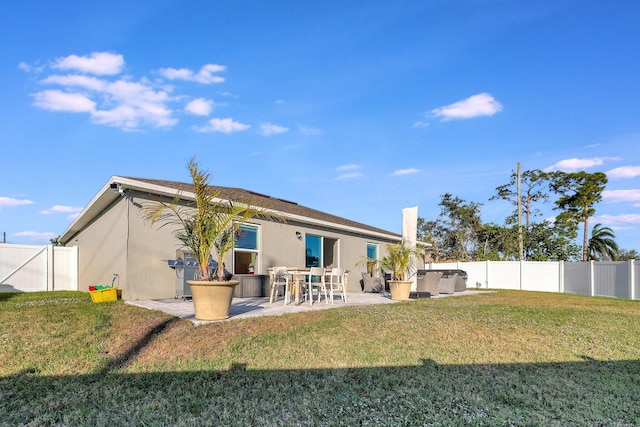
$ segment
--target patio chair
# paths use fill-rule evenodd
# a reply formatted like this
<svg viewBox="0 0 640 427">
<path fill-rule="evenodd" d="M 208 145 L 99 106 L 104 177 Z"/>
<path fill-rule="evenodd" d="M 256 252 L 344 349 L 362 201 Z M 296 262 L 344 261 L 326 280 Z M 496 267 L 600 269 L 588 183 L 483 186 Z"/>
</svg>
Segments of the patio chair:
<svg viewBox="0 0 640 427">
<path fill-rule="evenodd" d="M 290 289 L 290 280 L 288 271 L 287 267 L 274 267 L 272 270 L 272 283 L 270 299 L 270 303 L 274 303 L 274 297 L 277 302 L 280 287 L 284 287 L 284 303 L 285 305 L 289 303 Z"/>
<path fill-rule="evenodd" d="M 448 294 L 453 294 L 455 290 L 455 285 L 458 275 L 454 274 L 447 277 L 442 277 L 439 281 L 438 289 L 439 293 Z"/>
<path fill-rule="evenodd" d="M 325 269 L 321 267 L 311 267 L 309 272 L 307 276 L 308 280 L 304 282 L 304 286 L 309 297 L 310 305 L 314 304 L 313 303 L 314 297 L 314 291 L 317 291 L 318 297 L 318 303 L 320 300 L 322 291 L 324 293 L 325 301 L 328 305 L 328 299 L 326 283 L 325 278 Z"/>
<path fill-rule="evenodd" d="M 419 298 L 421 293 L 428 293 L 430 297 L 433 296 L 437 296 L 439 293 L 439 283 L 441 279 L 443 272 L 427 272 L 423 275 L 419 273 L 417 277 L 417 282 L 416 297 Z"/>
<path fill-rule="evenodd" d="M 346 303 L 346 292 L 344 287 L 345 285 L 345 270 L 341 268 L 332 268 L 330 273 L 329 292 L 329 299 L 333 305 L 334 299 L 334 293 L 335 291 L 339 292 L 341 297 L 342 301 Z"/>
</svg>

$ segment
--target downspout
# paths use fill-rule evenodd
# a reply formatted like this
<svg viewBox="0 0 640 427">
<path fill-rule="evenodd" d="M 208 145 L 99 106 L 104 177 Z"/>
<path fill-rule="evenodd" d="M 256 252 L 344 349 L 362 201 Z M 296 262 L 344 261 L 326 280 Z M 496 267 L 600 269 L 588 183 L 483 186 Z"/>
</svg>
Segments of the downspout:
<svg viewBox="0 0 640 427">
<path fill-rule="evenodd" d="M 125 250 L 125 285 L 127 288 L 127 298 L 129 298 L 129 278 L 128 274 L 129 268 L 129 257 L 130 235 L 130 213 L 131 197 L 129 191 L 125 190 L 124 197 L 125 195 L 126 211 L 126 227 Z"/>
</svg>

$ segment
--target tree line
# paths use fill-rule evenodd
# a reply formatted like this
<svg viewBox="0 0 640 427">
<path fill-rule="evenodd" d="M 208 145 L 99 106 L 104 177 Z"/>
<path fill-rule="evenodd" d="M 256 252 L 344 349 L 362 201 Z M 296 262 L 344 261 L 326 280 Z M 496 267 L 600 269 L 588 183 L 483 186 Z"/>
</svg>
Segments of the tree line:
<svg viewBox="0 0 640 427">
<path fill-rule="evenodd" d="M 611 228 L 596 223 L 589 236 L 589 221 L 596 214 L 595 205 L 602 200 L 602 194 L 607 183 L 606 173 L 599 173 L 529 170 L 520 174 L 520 195 L 522 227 L 522 259 L 531 261 L 588 260 L 617 260 L 638 259 L 638 251 L 619 248 L 615 240 L 615 234 Z M 436 262 L 455 261 L 520 260 L 520 244 L 518 208 L 518 174 L 513 172 L 508 183 L 496 188 L 496 193 L 489 200 L 504 200 L 514 205 L 514 212 L 505 219 L 504 224 L 484 223 L 480 216 L 481 203 L 465 200 L 448 193 L 443 194 L 439 203 L 441 211 L 438 217 L 432 220 L 418 218 L 418 239 L 429 244 L 428 261 Z M 551 204 L 558 213 L 553 220 L 541 219 L 543 206 Z M 581 246 L 575 240 L 581 234 Z"/>
</svg>

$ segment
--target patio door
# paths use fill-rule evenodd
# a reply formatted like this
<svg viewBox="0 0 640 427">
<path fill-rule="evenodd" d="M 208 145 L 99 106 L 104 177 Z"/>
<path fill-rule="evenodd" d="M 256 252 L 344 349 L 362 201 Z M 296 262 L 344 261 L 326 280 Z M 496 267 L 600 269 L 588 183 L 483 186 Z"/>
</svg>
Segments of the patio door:
<svg viewBox="0 0 640 427">
<path fill-rule="evenodd" d="M 339 239 L 322 236 L 307 234 L 305 244 L 305 267 L 339 267 Z"/>
</svg>

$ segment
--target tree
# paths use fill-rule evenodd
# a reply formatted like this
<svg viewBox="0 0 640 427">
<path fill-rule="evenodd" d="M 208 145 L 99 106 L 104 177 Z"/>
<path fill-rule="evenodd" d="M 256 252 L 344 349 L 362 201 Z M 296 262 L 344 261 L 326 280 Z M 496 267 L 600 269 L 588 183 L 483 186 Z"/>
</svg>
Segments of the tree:
<svg viewBox="0 0 640 427">
<path fill-rule="evenodd" d="M 580 259 L 581 252 L 581 248 L 573 242 L 573 236 L 569 233 L 565 227 L 560 227 L 555 223 L 551 224 L 546 221 L 538 223 L 532 223 L 529 230 L 524 237 L 524 243 L 525 259 L 533 261 L 557 261 L 561 260 L 566 261 Z"/>
<path fill-rule="evenodd" d="M 618 252 L 616 259 L 619 261 L 636 260 L 640 260 L 640 253 L 634 249 L 619 249 Z"/>
<path fill-rule="evenodd" d="M 468 261 L 474 259 L 482 224 L 479 211 L 480 204 L 473 202 L 467 202 L 460 198 L 447 193 L 441 196 L 440 206 L 441 212 L 437 220 L 433 221 L 419 220 L 419 237 L 423 240 L 432 244 L 432 253 L 437 260 L 443 259 L 450 260 Z"/>
<path fill-rule="evenodd" d="M 551 173 L 551 189 L 559 195 L 555 209 L 563 211 L 555 218 L 558 226 L 565 227 L 575 238 L 580 223 L 583 223 L 583 237 L 582 253 L 583 262 L 588 260 L 588 234 L 589 218 L 595 214 L 594 205 L 602 199 L 602 193 L 608 180 L 604 173 L 598 172 L 590 174 L 584 171 L 572 173 L 558 172 Z"/>
<path fill-rule="evenodd" d="M 440 262 L 440 249 L 445 237 L 443 237 L 445 233 L 443 228 L 439 221 L 435 220 L 428 221 L 421 217 L 419 217 L 417 221 L 417 234 L 419 240 L 431 244 L 430 248 L 426 250 L 426 255 L 430 257 L 430 261 L 436 262 Z"/>
<path fill-rule="evenodd" d="M 590 260 L 609 260 L 613 261 L 617 259 L 618 247 L 617 243 L 615 241 L 615 234 L 611 228 L 602 226 L 602 224 L 597 224 L 593 227 L 591 237 L 588 243 L 588 255 Z"/>
<path fill-rule="evenodd" d="M 537 169 L 536 170 L 524 171 L 521 175 L 521 201 L 525 218 L 525 229 L 528 230 L 534 216 L 540 215 L 540 211 L 534 205 L 539 202 L 547 202 L 549 197 L 546 190 L 548 185 L 549 174 Z M 497 194 L 491 197 L 490 200 L 501 199 L 505 200 L 516 206 L 518 205 L 517 178 L 517 173 L 513 171 L 509 183 L 496 188 Z M 515 213 L 508 219 L 509 223 L 517 223 L 517 212 L 513 212 Z"/>
<path fill-rule="evenodd" d="M 50 244 L 54 246 L 65 246 L 60 240 L 60 236 L 57 236 L 57 237 L 50 239 Z"/>
<path fill-rule="evenodd" d="M 494 224 L 483 224 L 480 233 L 481 253 L 478 253 L 477 258 L 480 260 L 493 260 L 497 261 L 514 260 L 518 258 L 518 249 L 519 251 L 517 236 L 518 231 L 516 226 L 502 226 Z"/>
</svg>

